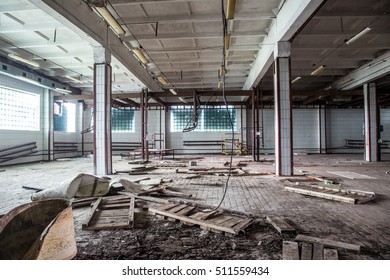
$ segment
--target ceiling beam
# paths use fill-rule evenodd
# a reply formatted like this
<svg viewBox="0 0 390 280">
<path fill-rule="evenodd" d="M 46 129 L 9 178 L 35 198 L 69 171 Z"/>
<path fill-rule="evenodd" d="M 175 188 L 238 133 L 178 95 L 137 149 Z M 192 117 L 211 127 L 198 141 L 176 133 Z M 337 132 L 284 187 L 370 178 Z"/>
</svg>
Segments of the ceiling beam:
<svg viewBox="0 0 390 280">
<path fill-rule="evenodd" d="M 159 24 L 164 23 L 180 23 L 185 22 L 183 23 L 194 22 L 215 22 L 213 21 L 221 22 L 221 14 L 219 13 L 217 14 L 190 15 L 175 15 L 165 16 L 143 17 L 137 17 L 125 18 L 127 17 L 122 18 L 122 22 L 126 25 L 139 24 L 148 24 L 152 23 L 153 24 L 158 22 Z M 268 20 L 276 17 L 272 12 L 247 12 L 245 13 L 236 13 L 234 19 L 235 21 L 240 20 L 254 20 L 258 21 L 262 19 Z"/>
<path fill-rule="evenodd" d="M 156 95 L 162 95 L 162 93 L 149 93 L 149 97 L 150 95 L 152 99 L 153 99 L 159 104 L 165 107 L 166 105 L 166 103 L 159 97 Z"/>
<path fill-rule="evenodd" d="M 122 37 L 126 41 L 139 40 L 159 40 L 190 39 L 198 39 L 205 38 L 203 39 L 218 38 L 222 38 L 224 32 L 216 32 L 194 33 L 163 33 L 153 34 L 138 34 L 134 36 L 131 35 Z M 264 31 L 247 31 L 243 32 L 233 32 L 230 37 L 262 37 L 268 34 Z"/>
<path fill-rule="evenodd" d="M 353 71 L 331 84 L 331 89 L 342 89 L 344 90 L 353 89 L 363 85 L 363 84 L 371 82 L 386 75 L 390 73 L 390 51 L 387 52 L 378 57 L 370 62 L 365 64 L 359 68 Z"/>
<path fill-rule="evenodd" d="M 162 90 L 160 86 L 140 63 L 131 53 L 129 49 L 123 44 L 123 42 L 107 25 L 83 0 L 69 0 L 65 1 L 61 0 L 28 0 L 42 10 L 53 16 L 57 20 L 77 33 L 83 38 L 90 41 L 94 46 L 101 45 L 111 51 L 112 55 L 140 80 L 145 86 L 154 91 L 160 91 Z M 74 30 L 78 27 L 77 31 Z"/>
<path fill-rule="evenodd" d="M 85 94 L 83 95 L 70 95 L 58 96 L 54 96 L 54 100 L 92 100 L 94 99 L 94 95 L 92 94 Z M 126 93 L 116 94 L 112 94 L 112 99 L 134 98 L 139 98 L 140 96 L 141 95 L 137 92 L 138 93 Z"/>
<path fill-rule="evenodd" d="M 1 1 L 0 4 L 0 14 L 7 13 L 17 12 L 22 11 L 33 11 L 38 10 L 38 8 L 32 4 L 27 2 L 22 2 L 22 3 L 14 1 Z"/>
<path fill-rule="evenodd" d="M 221 64 L 222 60 L 222 56 L 218 56 L 213 56 L 201 58 L 188 57 L 176 58 L 157 58 L 153 59 L 153 62 L 160 64 L 158 65 L 160 66 L 164 64 L 170 64 L 174 63 L 176 64 L 197 63 L 217 63 Z M 250 63 L 256 58 L 253 56 L 240 56 L 238 57 L 228 57 L 227 56 L 226 61 L 234 62 L 243 61 Z"/>
<path fill-rule="evenodd" d="M 221 52 L 222 48 L 221 45 L 216 45 L 212 46 L 205 47 L 191 48 L 177 48 L 163 49 L 165 48 L 159 49 L 148 49 L 148 54 L 153 54 L 158 53 L 156 54 L 165 53 L 171 53 L 202 52 Z M 250 45 L 231 45 L 229 49 L 229 51 L 258 51 L 260 46 L 260 44 L 252 44 Z"/>
<path fill-rule="evenodd" d="M 323 0 L 304 0 L 300 1 L 286 1 L 278 14 L 277 20 L 273 22 L 267 37 L 263 41 L 263 46 L 258 53 L 257 58 L 252 68 L 244 85 L 243 89 L 247 90 L 252 88 L 258 84 L 266 73 L 273 62 L 273 58 L 275 42 L 282 41 L 289 41 L 299 30 L 305 23 L 323 3 Z"/>
<path fill-rule="evenodd" d="M 126 5 L 131 5 L 138 4 L 136 5 L 142 4 L 146 4 L 150 3 L 155 4 L 156 2 L 156 0 L 110 0 L 110 3 L 113 5 L 117 5 L 121 4 Z M 158 2 L 170 3 L 181 2 L 194 2 L 211 1 L 209 0 L 159 0 Z"/>
</svg>

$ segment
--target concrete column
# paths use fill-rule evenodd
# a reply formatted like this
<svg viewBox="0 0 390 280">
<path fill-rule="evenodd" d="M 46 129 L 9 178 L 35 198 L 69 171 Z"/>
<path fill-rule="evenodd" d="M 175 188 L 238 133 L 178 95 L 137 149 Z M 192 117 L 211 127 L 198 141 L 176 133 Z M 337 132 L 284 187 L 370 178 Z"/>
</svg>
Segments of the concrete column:
<svg viewBox="0 0 390 280">
<path fill-rule="evenodd" d="M 379 160 L 379 151 L 380 151 L 378 142 L 379 138 L 379 114 L 377 98 L 376 89 L 375 83 L 370 83 L 368 84 L 364 84 L 364 102 L 365 122 L 364 126 L 365 142 L 365 160 L 368 161 L 374 161 L 374 162 Z"/>
<path fill-rule="evenodd" d="M 111 60 L 111 53 L 103 47 L 95 47 L 94 52 L 94 132 L 94 174 L 99 175 L 103 175 L 112 174 L 112 163 L 111 140 L 111 79 L 112 73 L 110 64 Z"/>
<path fill-rule="evenodd" d="M 326 106 L 324 106 L 320 105 L 318 111 L 319 109 L 318 115 L 319 113 L 319 131 L 318 129 L 319 137 L 319 152 L 322 153 L 326 153 L 327 148 L 326 141 L 327 137 L 326 136 L 327 131 L 326 126 L 326 115 L 327 117 L 326 110 Z"/>
<path fill-rule="evenodd" d="M 274 119 L 275 123 L 275 174 L 278 176 L 289 176 L 293 175 L 293 159 L 292 114 L 292 106 L 291 93 L 290 89 L 291 85 L 290 56 L 290 42 L 277 42 L 274 53 L 275 58 L 274 67 L 274 89 L 275 115 Z"/>
</svg>

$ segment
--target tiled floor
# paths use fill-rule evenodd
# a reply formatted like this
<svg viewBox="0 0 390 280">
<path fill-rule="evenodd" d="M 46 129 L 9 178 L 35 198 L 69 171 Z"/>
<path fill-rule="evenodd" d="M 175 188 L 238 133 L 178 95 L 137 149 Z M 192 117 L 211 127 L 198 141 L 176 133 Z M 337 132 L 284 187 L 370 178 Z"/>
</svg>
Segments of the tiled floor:
<svg viewBox="0 0 390 280">
<path fill-rule="evenodd" d="M 247 212 L 263 218 L 268 215 L 282 216 L 288 219 L 300 233 L 352 243 L 362 244 L 368 254 L 361 253 L 356 259 L 390 259 L 390 161 L 385 161 L 374 163 L 363 162 L 363 155 L 304 155 L 294 157 L 295 168 L 294 172 L 296 176 L 308 175 L 323 176 L 341 179 L 345 188 L 362 190 L 375 192 L 377 196 L 374 201 L 356 205 L 305 196 L 284 191 L 285 186 L 293 184 L 285 181 L 286 177 L 264 176 L 253 176 L 231 177 L 221 207 L 237 211 Z M 29 202 L 32 191 L 24 189 L 21 186 L 31 186 L 46 187 L 55 186 L 62 181 L 73 177 L 80 173 L 92 173 L 92 158 L 76 158 L 69 161 L 60 161 L 37 163 L 5 167 L 1 167 L 0 178 L 0 215 L 23 203 Z M 222 199 L 226 182 L 227 176 L 206 175 L 195 179 L 185 179 L 186 174 L 176 173 L 174 168 L 159 168 L 149 173 L 148 177 L 172 178 L 171 186 L 183 192 L 192 194 L 191 200 L 198 203 L 216 206 Z M 243 161 L 248 165 L 242 169 L 259 172 L 274 172 L 273 162 L 252 162 L 250 157 L 234 157 L 234 162 Z M 199 166 L 221 167 L 230 158 L 227 156 L 209 156 L 196 160 Z M 332 174 L 327 171 L 348 171 L 377 178 L 375 179 L 349 179 Z M 128 160 L 115 157 L 113 165 L 116 170 L 128 169 Z M 146 175 L 130 176 L 126 174 L 109 176 L 113 178 L 120 177 L 131 179 L 135 179 Z M 189 158 L 184 156 L 177 156 L 188 163 Z M 82 213 L 76 211 L 76 219 L 81 217 Z M 263 158 L 272 159 L 271 155 Z"/>
</svg>

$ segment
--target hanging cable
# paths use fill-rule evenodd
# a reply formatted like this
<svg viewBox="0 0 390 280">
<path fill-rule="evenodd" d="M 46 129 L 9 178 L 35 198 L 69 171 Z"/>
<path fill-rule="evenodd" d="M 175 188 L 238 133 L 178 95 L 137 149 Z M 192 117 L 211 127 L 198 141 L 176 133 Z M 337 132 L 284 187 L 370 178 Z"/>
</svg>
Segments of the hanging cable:
<svg viewBox="0 0 390 280">
<path fill-rule="evenodd" d="M 229 168 L 227 179 L 224 186 L 223 195 L 219 203 L 212 211 L 219 209 L 225 199 L 227 191 L 229 187 L 229 182 L 231 177 L 232 167 L 234 148 L 234 139 L 235 135 L 234 130 L 234 125 L 229 111 L 229 107 L 227 101 L 225 91 L 226 66 L 226 48 L 227 26 L 227 22 L 224 7 L 224 0 L 221 0 L 222 19 L 223 27 L 223 39 L 222 58 L 222 62 L 223 70 L 221 74 L 222 84 L 222 93 L 223 101 L 225 105 L 226 111 L 231 128 L 231 134 L 232 134 L 230 155 Z"/>
</svg>

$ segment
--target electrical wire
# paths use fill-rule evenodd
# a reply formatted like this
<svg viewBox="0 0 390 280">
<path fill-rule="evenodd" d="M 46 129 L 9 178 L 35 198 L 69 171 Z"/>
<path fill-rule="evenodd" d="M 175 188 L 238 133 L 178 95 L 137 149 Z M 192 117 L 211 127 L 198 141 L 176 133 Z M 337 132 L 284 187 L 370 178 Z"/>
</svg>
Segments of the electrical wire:
<svg viewBox="0 0 390 280">
<path fill-rule="evenodd" d="M 227 191 L 229 187 L 230 178 L 231 178 L 234 147 L 234 139 L 235 135 L 234 130 L 234 125 L 229 111 L 229 107 L 227 101 L 225 93 L 225 84 L 226 72 L 225 70 L 226 56 L 225 39 L 227 35 L 227 22 L 224 7 L 224 0 L 221 0 L 222 19 L 223 25 L 223 39 L 222 58 L 223 72 L 221 73 L 222 85 L 222 95 L 228 117 L 231 127 L 232 138 L 230 154 L 229 169 L 227 178 L 223 192 L 223 195 L 219 203 L 213 210 L 214 211 L 220 208 L 222 204 L 226 197 Z"/>
</svg>

